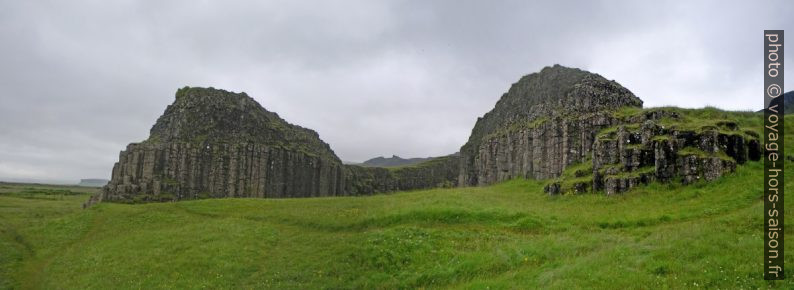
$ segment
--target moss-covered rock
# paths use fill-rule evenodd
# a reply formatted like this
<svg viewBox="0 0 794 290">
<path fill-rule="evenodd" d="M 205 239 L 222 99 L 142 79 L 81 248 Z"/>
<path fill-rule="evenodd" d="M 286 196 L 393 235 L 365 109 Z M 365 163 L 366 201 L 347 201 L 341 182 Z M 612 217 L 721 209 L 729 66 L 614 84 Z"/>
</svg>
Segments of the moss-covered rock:
<svg viewBox="0 0 794 290">
<path fill-rule="evenodd" d="M 519 177 L 528 177 L 542 179 L 559 177 L 566 166 L 580 162 L 588 157 L 596 132 L 616 124 L 619 118 L 612 113 L 622 107 L 642 107 L 642 101 L 619 84 L 587 71 L 556 65 L 523 77 L 502 96 L 493 109 L 478 120 L 467 143 L 461 149 L 461 169 L 459 181 L 460 185 L 484 185 Z"/>
<path fill-rule="evenodd" d="M 591 186 L 578 185 L 573 191 L 570 185 L 588 182 L 577 175 L 583 176 L 576 167 L 567 168 L 558 180 L 550 182 L 546 189 L 548 194 L 562 194 L 570 192 L 582 193 L 582 189 L 588 188 L 593 191 L 605 191 L 607 195 L 624 192 L 634 187 L 656 181 L 668 182 L 679 181 L 685 185 L 702 180 L 710 181 L 735 170 L 736 166 L 750 160 L 760 160 L 760 143 L 754 131 L 742 131 L 734 121 L 707 118 L 698 122 L 686 118 L 673 110 L 663 110 L 653 109 L 648 111 L 632 110 L 628 114 L 625 109 L 620 112 L 623 123 L 600 131 L 593 144 Z"/>
</svg>

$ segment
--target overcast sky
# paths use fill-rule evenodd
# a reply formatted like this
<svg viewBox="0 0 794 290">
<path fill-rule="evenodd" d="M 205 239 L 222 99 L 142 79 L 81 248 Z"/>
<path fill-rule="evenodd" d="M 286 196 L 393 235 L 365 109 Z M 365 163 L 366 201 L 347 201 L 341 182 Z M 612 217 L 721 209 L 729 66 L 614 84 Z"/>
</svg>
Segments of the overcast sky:
<svg viewBox="0 0 794 290">
<path fill-rule="evenodd" d="M 156 119 L 173 100 L 175 91 L 182 86 L 208 86 L 246 93 L 290 122 L 316 130 L 343 160 L 356 162 L 379 156 L 423 157 L 454 153 L 466 140 L 477 118 L 492 108 L 500 96 L 520 77 L 554 64 L 583 68 L 619 82 L 645 101 L 645 106 L 717 107 L 735 110 L 759 110 L 762 106 L 763 29 L 787 29 L 794 32 L 794 2 L 788 1 L 542 1 L 105 1 L 0 1 L 0 180 L 41 180 L 75 182 L 81 178 L 109 178 L 112 165 L 128 143 L 144 140 Z M 788 90 L 794 89 L 791 72 L 786 75 Z M 785 65 L 794 69 L 790 47 Z"/>
</svg>

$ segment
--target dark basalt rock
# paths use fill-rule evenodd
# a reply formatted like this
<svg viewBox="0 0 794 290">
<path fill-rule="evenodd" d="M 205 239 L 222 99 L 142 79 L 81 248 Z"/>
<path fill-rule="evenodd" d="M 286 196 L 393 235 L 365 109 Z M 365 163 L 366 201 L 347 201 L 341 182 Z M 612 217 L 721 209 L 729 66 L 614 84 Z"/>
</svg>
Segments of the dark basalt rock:
<svg viewBox="0 0 794 290">
<path fill-rule="evenodd" d="M 668 182 L 678 181 L 684 184 L 690 184 L 701 180 L 712 181 L 736 169 L 737 164 L 742 164 L 749 160 L 758 161 L 760 157 L 760 144 L 757 138 L 757 134 L 739 131 L 738 125 L 731 122 L 718 122 L 712 126 L 704 126 L 697 130 L 679 129 L 675 125 L 668 128 L 658 124 L 655 120 L 649 119 L 640 124 L 632 123 L 618 125 L 613 129 L 607 129 L 597 136 L 593 146 L 592 161 L 592 180 L 578 181 L 578 183 L 592 183 L 591 191 L 603 190 L 608 194 L 622 193 L 634 187 L 656 181 Z M 545 187 L 548 194 L 574 193 L 582 193 L 583 186 L 563 180 L 555 180 Z M 679 118 L 674 112 L 660 110 L 655 113 L 665 115 L 672 122 Z M 585 175 L 576 171 L 575 175 Z M 640 121 L 634 117 L 632 121 Z"/>
<path fill-rule="evenodd" d="M 545 179 L 558 177 L 566 166 L 580 162 L 590 155 L 596 132 L 619 123 L 611 112 L 622 107 L 642 107 L 642 101 L 616 82 L 607 80 L 599 75 L 576 69 L 555 65 L 521 78 L 497 103 L 494 109 L 479 118 L 468 141 L 461 149 L 461 169 L 459 180 L 460 185 L 485 185 L 518 177 Z"/>
<path fill-rule="evenodd" d="M 748 160 L 759 160 L 761 151 L 757 133 L 740 131 L 736 122 L 716 121 L 696 130 L 663 127 L 660 122 L 684 121 L 679 113 L 672 110 L 642 110 L 642 101 L 625 88 L 596 74 L 556 65 L 521 78 L 497 103 L 494 109 L 478 120 L 467 143 L 461 148 L 461 167 L 459 185 L 485 185 L 518 177 L 553 180 L 544 188 L 547 193 L 580 193 L 605 190 L 607 194 L 621 193 L 636 186 L 656 181 L 679 180 L 685 185 L 700 180 L 714 180 Z M 584 163 L 591 164 L 586 170 L 580 169 L 566 176 L 561 176 L 567 167 Z"/>
<path fill-rule="evenodd" d="M 604 190 L 608 194 L 619 193 L 654 181 L 691 183 L 700 180 L 714 180 L 747 161 L 761 159 L 761 148 L 757 133 L 740 130 L 735 122 L 719 121 L 696 128 L 661 125 L 683 119 L 675 110 L 642 110 L 642 101 L 619 84 L 587 71 L 556 65 L 523 77 L 504 94 L 492 110 L 477 120 L 469 139 L 458 154 L 435 158 L 416 164 L 391 168 L 344 165 L 331 149 L 314 131 L 286 122 L 275 113 L 268 111 L 244 93 L 235 93 L 209 88 L 184 88 L 177 91 L 175 100 L 153 126 L 147 140 L 129 145 L 121 154 L 113 169 L 112 178 L 99 194 L 92 196 L 86 205 L 102 201 L 130 202 L 163 201 L 219 197 L 296 197 L 362 195 L 400 190 L 456 186 L 485 185 L 518 177 L 553 180 L 544 188 L 549 194 L 580 193 Z M 565 169 L 574 165 L 585 165 L 567 173 Z"/>
<path fill-rule="evenodd" d="M 167 201 L 190 199 L 230 197 L 257 197 L 268 198 L 361 195 L 398 190 L 405 190 L 454 185 L 459 171 L 459 158 L 455 156 L 440 157 L 415 165 L 392 169 L 372 168 L 344 165 L 325 142 L 314 131 L 287 123 L 276 114 L 268 111 L 244 93 L 235 93 L 209 88 L 192 88 L 186 87 L 176 92 L 176 100 L 169 106 L 151 129 L 149 138 L 143 142 L 130 144 L 120 153 L 119 160 L 113 167 L 112 178 L 99 194 L 92 196 L 85 206 L 102 201 L 128 202 Z"/>
<path fill-rule="evenodd" d="M 90 203 L 103 200 L 120 202 L 161 201 L 216 197 L 292 197 L 345 195 L 345 170 L 339 159 L 325 142 L 314 131 L 287 123 L 276 114 L 266 110 L 244 93 L 235 93 L 209 88 L 192 88 L 186 87 L 177 91 L 175 102 L 168 107 L 152 128 L 148 139 L 140 143 L 133 143 L 120 153 L 119 162 L 114 166 L 111 181 Z"/>
</svg>

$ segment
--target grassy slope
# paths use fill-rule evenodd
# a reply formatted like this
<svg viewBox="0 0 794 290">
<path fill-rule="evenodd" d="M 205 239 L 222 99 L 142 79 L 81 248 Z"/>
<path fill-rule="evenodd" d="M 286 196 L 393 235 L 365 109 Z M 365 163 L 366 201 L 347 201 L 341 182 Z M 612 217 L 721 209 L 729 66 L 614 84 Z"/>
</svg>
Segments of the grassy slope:
<svg viewBox="0 0 794 290">
<path fill-rule="evenodd" d="M 88 195 L 11 194 L 25 189 L 2 185 L 0 197 L 0 287 L 50 288 L 263 287 L 293 288 L 342 287 L 428 287 L 519 288 L 532 287 L 570 288 L 581 284 L 596 288 L 656 287 L 687 288 L 698 286 L 728 288 L 777 286 L 794 287 L 790 280 L 772 285 L 762 280 L 762 163 L 752 162 L 716 182 L 687 186 L 656 184 L 616 197 L 592 195 L 549 197 L 541 193 L 544 181 L 516 180 L 488 187 L 428 190 L 367 197 L 292 199 L 227 199 L 139 205 L 101 204 L 85 211 L 78 208 Z M 794 243 L 788 242 L 786 264 L 794 266 Z M 794 171 L 788 170 L 786 190 L 794 193 Z M 794 199 L 786 202 L 788 224 L 794 217 Z M 794 154 L 794 131 L 788 129 L 787 149 Z M 758 117 L 747 117 L 746 127 L 758 122 Z M 787 118 L 788 128 L 794 126 L 794 118 Z M 792 226 L 785 232 L 792 236 Z"/>
</svg>

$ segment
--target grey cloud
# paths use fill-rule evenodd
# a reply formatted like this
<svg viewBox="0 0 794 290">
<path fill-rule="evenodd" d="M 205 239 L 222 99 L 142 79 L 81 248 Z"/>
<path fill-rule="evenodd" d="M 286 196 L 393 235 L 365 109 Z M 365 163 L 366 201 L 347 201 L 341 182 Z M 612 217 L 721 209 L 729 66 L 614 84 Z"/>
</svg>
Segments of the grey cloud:
<svg viewBox="0 0 794 290">
<path fill-rule="evenodd" d="M 294 123 L 317 130 L 343 160 L 360 161 L 380 155 L 431 156 L 455 152 L 465 142 L 477 117 L 489 110 L 510 85 L 524 75 L 556 63 L 588 69 L 620 82 L 641 97 L 648 106 L 671 105 L 698 107 L 712 105 L 728 109 L 754 110 L 762 106 L 758 95 L 761 84 L 761 30 L 792 28 L 787 18 L 794 10 L 788 1 L 689 1 L 683 2 L 589 1 L 179 1 L 1 1 L 0 6 L 0 148 L 0 178 L 27 178 L 72 180 L 91 177 L 108 177 L 112 164 L 127 143 L 145 139 L 151 125 L 173 99 L 174 90 L 185 85 L 210 86 L 249 93 L 268 109 Z"/>
</svg>

